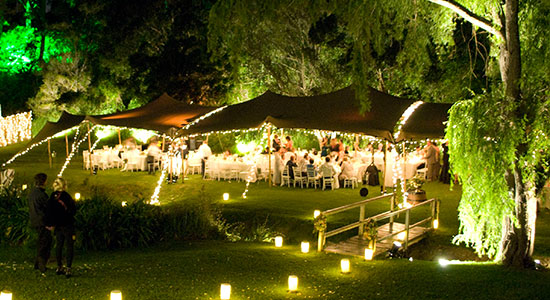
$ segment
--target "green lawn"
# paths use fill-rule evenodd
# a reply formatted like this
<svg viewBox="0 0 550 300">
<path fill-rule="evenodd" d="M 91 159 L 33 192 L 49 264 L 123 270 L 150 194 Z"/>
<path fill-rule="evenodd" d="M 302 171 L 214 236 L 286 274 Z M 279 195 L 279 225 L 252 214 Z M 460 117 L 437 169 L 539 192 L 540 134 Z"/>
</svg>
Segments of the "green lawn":
<svg viewBox="0 0 550 300">
<path fill-rule="evenodd" d="M 314 241 L 312 214 L 315 209 L 324 210 L 361 200 L 358 189 L 343 189 L 332 191 L 279 187 L 271 188 L 264 182 L 251 184 L 246 199 L 240 197 L 246 187 L 244 182 L 203 181 L 198 175 L 192 175 L 183 183 L 168 185 L 164 183 L 160 194 L 161 205 L 195 199 L 203 186 L 206 194 L 218 203 L 222 216 L 230 222 L 242 222 L 248 226 L 254 226 L 265 222 L 272 230 L 283 233 L 286 237 L 284 249 L 276 249 L 269 244 L 210 241 L 161 245 L 152 248 L 101 252 L 77 253 L 74 278 L 68 279 L 57 277 L 51 271 L 46 278 L 40 277 L 32 268 L 31 261 L 33 254 L 29 249 L 0 247 L 0 289 L 9 289 L 15 293 L 14 299 L 108 299 L 109 290 L 121 289 L 127 299 L 218 299 L 220 282 L 232 283 L 233 293 L 231 299 L 276 299 L 291 298 L 336 299 L 392 298 L 429 299 L 545 299 L 550 291 L 545 283 L 550 279 L 547 272 L 509 270 L 489 263 L 481 263 L 441 267 L 434 260 L 441 258 L 469 260 L 477 258 L 470 249 L 452 245 L 451 241 L 458 229 L 457 208 L 460 197 L 460 186 L 449 191 L 449 186 L 438 183 L 429 183 L 424 186 L 429 196 L 441 199 L 440 228 L 427 239 L 411 248 L 410 255 L 427 260 L 379 260 L 368 262 L 352 257 L 352 274 L 343 275 L 338 272 L 340 255 L 311 253 L 301 254 L 298 248 L 301 240 Z M 149 175 L 143 172 L 128 173 L 115 170 L 100 171 L 98 175 L 90 175 L 88 171 L 82 170 L 82 157 L 78 154 L 63 176 L 69 181 L 69 193 L 81 192 L 86 197 L 97 191 L 107 194 L 118 201 L 133 201 L 138 198 L 149 199 L 161 173 Z M 52 142 L 52 147 L 57 153 L 52 170 L 48 166 L 46 145 L 41 145 L 9 166 L 16 170 L 16 184 L 29 183 L 36 172 L 45 172 L 53 179 L 63 164 L 64 141 L 59 139 Z M 550 213 L 542 210 L 537 223 L 536 256 L 546 263 L 550 254 Z M 328 218 L 329 228 L 356 221 L 358 210 Z M 286 293 L 286 279 L 291 273 L 300 277 L 300 294 Z M 367 205 L 367 216 L 389 209 L 387 200 Z M 21 145 L 0 148 L 0 160 L 5 160 L 19 149 Z M 229 201 L 223 203 L 221 195 L 227 191 L 231 196 Z M 371 197 L 379 194 L 379 187 L 369 188 Z M 426 214 L 425 210 L 413 215 L 413 220 Z"/>
<path fill-rule="evenodd" d="M 432 261 L 378 260 L 369 262 L 351 257 L 351 274 L 343 275 L 339 270 L 340 255 L 314 253 L 301 254 L 297 245 L 288 246 L 278 249 L 268 244 L 216 242 L 195 242 L 154 248 L 81 254 L 76 258 L 75 277 L 68 279 L 56 276 L 51 270 L 44 279 L 34 271 L 28 260 L 24 261 L 20 253 L 15 254 L 6 249 L 0 252 L 3 258 L 0 267 L 1 287 L 13 291 L 16 299 L 108 299 L 109 290 L 120 289 L 126 299 L 219 299 L 219 288 L 221 283 L 231 283 L 233 292 L 231 299 L 369 299 L 547 299 L 550 287 L 547 283 L 550 278 L 549 272 L 517 271 L 486 263 L 442 266 Z M 286 293 L 288 275 L 296 275 L 299 279 L 299 294 Z"/>
</svg>

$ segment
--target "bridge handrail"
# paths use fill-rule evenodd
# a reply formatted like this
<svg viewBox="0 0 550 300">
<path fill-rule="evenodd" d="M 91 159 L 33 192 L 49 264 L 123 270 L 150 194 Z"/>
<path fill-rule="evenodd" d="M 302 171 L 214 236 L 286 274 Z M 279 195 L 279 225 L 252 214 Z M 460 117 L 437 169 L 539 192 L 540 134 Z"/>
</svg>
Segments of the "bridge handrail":
<svg viewBox="0 0 550 300">
<path fill-rule="evenodd" d="M 345 205 L 335 208 L 324 211 L 320 214 L 322 214 L 326 216 L 334 214 L 340 212 L 348 210 L 359 207 L 368 203 L 388 197 L 393 197 L 394 193 L 389 193 L 372 198 Z"/>
<path fill-rule="evenodd" d="M 327 238 L 354 228 L 356 228 L 366 223 L 370 220 L 378 221 L 392 217 L 405 212 L 414 208 L 429 204 L 437 200 L 436 198 L 432 198 L 421 203 L 413 206 L 404 208 L 396 211 L 390 212 L 384 212 L 374 216 L 368 218 L 362 221 L 358 221 L 341 227 L 337 228 L 325 233 L 325 237 Z M 414 228 L 420 224 L 414 224 Z M 403 231 L 397 231 L 396 234 L 397 234 Z M 413 225 L 409 226 L 413 228 Z M 424 219 L 420 222 L 425 221 Z"/>
</svg>

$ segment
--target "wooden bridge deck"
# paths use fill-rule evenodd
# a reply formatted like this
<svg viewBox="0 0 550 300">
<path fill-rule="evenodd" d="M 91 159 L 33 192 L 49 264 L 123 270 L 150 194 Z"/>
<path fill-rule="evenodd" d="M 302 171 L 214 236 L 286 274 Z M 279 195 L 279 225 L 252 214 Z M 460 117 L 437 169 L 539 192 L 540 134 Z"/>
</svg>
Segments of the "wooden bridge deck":
<svg viewBox="0 0 550 300">
<path fill-rule="evenodd" d="M 337 243 L 328 242 L 324 250 L 323 251 L 341 254 L 364 257 L 364 249 L 368 247 L 368 242 L 358 237 L 357 235 L 347 240 Z M 409 240 L 408 244 L 409 246 L 421 240 L 426 234 L 426 233 L 431 231 L 432 229 L 428 227 L 419 227 L 410 228 L 409 233 Z M 396 235 L 391 238 L 388 238 L 376 244 L 376 250 L 373 256 L 376 256 L 386 252 L 392 248 L 394 240 L 403 243 L 403 240 L 398 239 Z M 389 223 L 386 223 L 378 228 L 378 238 L 379 238 L 389 235 Z M 393 232 L 398 232 L 405 229 L 405 224 L 393 222 Z"/>
</svg>

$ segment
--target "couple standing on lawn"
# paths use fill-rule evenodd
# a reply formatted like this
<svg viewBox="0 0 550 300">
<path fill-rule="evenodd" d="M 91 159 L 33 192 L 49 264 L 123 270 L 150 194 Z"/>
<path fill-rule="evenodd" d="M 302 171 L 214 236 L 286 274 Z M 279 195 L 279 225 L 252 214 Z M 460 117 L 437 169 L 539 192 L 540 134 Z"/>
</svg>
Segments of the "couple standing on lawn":
<svg viewBox="0 0 550 300">
<path fill-rule="evenodd" d="M 76 203 L 66 191 L 67 187 L 66 181 L 60 177 L 56 178 L 53 184 L 53 191 L 49 198 L 45 190 L 47 179 L 47 175 L 43 173 L 39 173 L 34 176 L 35 184 L 28 197 L 30 223 L 32 228 L 37 232 L 38 236 L 37 246 L 38 250 L 34 265 L 35 269 L 39 269 L 43 276 L 45 276 L 47 262 L 50 256 L 52 241 L 51 231 L 54 231 L 56 238 L 56 249 L 57 267 L 56 274 L 68 277 L 72 275 L 71 267 L 74 254 L 74 243 L 75 237 L 74 220 L 74 216 L 76 212 Z M 63 258 L 62 253 L 64 243 L 67 248 L 66 259 L 67 263 L 65 269 L 63 265 Z"/>
</svg>

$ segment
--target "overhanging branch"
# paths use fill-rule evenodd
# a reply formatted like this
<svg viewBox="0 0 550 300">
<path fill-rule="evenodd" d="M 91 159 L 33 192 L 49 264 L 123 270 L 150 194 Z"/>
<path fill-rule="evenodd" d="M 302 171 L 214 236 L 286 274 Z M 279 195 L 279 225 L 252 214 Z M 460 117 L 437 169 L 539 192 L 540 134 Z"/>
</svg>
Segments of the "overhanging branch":
<svg viewBox="0 0 550 300">
<path fill-rule="evenodd" d="M 469 10 L 465 7 L 453 0 L 427 0 L 433 3 L 450 9 L 471 23 L 485 30 L 503 40 L 505 40 L 503 33 L 492 25 L 490 21 L 487 20 L 482 17 L 477 15 Z"/>
</svg>

